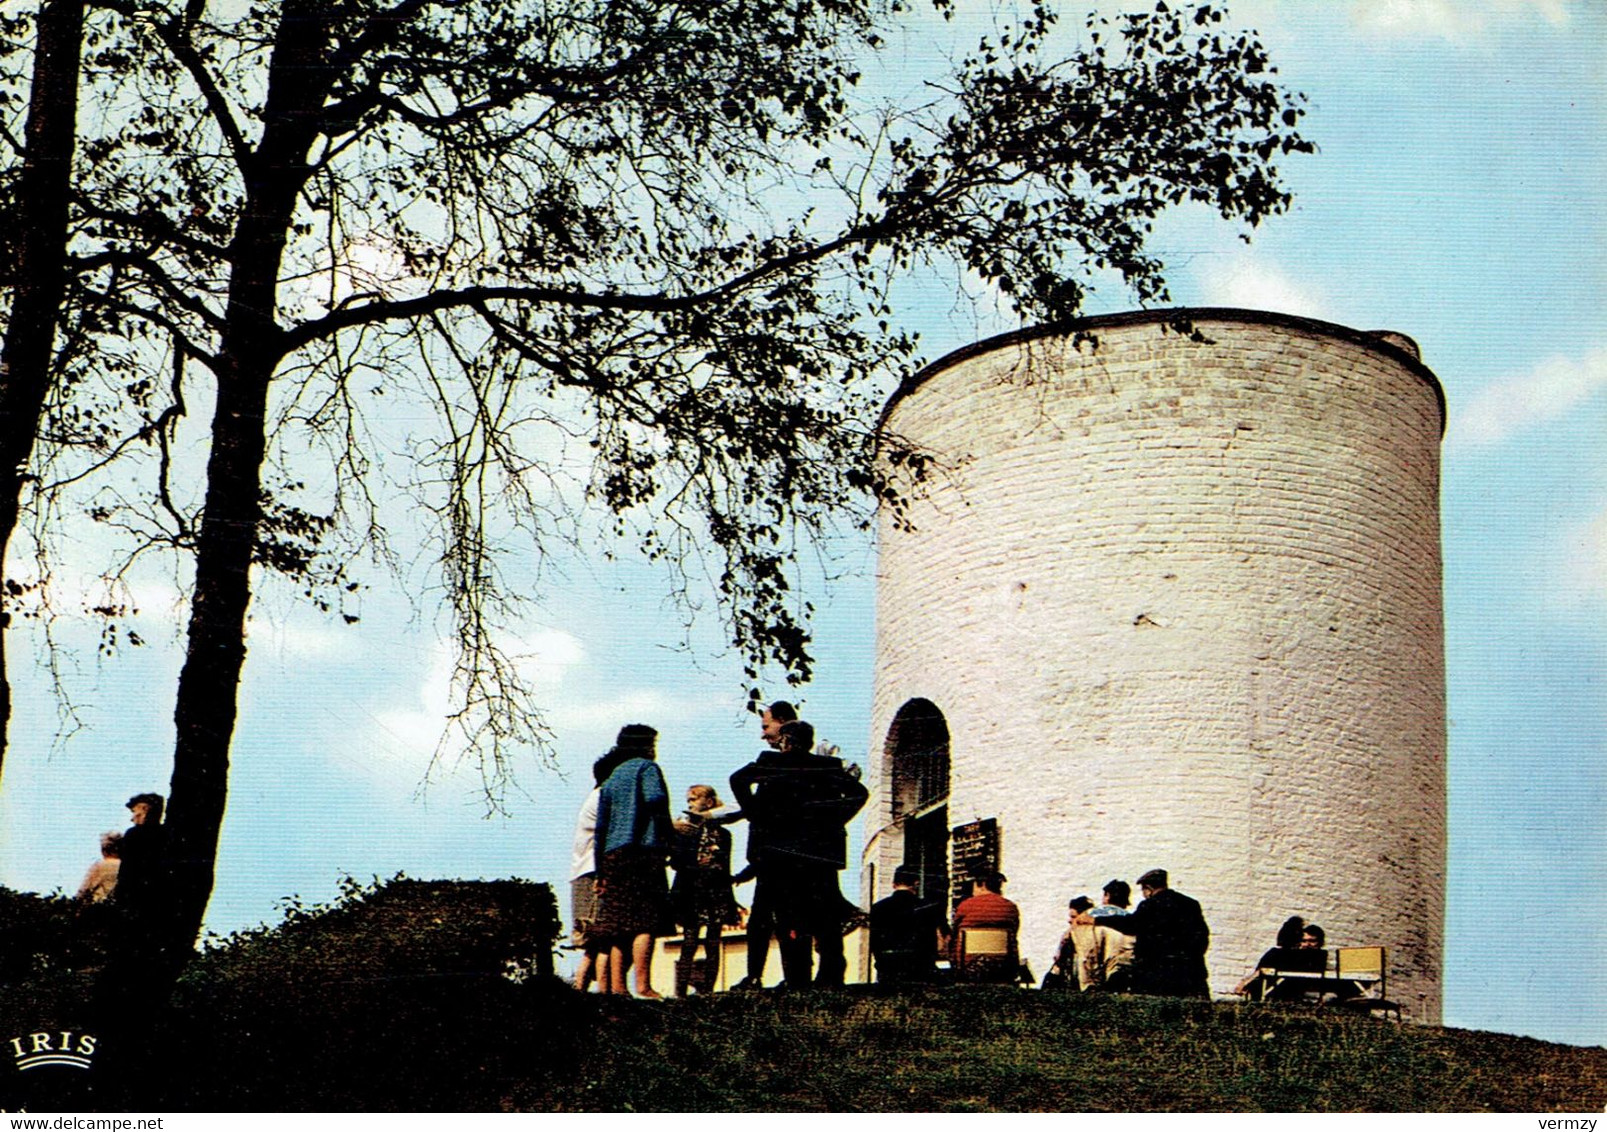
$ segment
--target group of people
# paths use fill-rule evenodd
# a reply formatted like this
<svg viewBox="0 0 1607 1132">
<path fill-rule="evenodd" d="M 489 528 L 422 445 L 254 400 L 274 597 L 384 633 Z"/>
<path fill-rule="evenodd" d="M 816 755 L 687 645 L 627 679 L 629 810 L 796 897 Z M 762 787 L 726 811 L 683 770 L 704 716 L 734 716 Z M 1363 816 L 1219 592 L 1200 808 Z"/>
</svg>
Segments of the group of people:
<svg viewBox="0 0 1607 1132">
<path fill-rule="evenodd" d="M 593 764 L 594 783 L 577 820 L 571 864 L 572 941 L 582 953 L 575 986 L 655 998 L 650 963 L 654 937 L 682 932 L 674 993 L 709 993 L 719 982 L 723 929 L 741 924 L 747 932 L 747 970 L 736 989 L 761 987 L 773 938 L 781 951 L 782 987 L 842 986 L 846 971 L 844 930 L 866 917 L 841 894 L 838 875 L 847 863 L 847 826 L 869 798 L 857 772 L 826 749 L 816 750 L 814 730 L 787 701 L 777 701 L 759 712 L 765 750 L 730 776 L 731 805 L 706 783 L 687 788 L 682 816 L 671 817 L 669 788 L 656 761 L 657 731 L 641 723 L 622 727 L 613 748 Z M 1210 933 L 1198 902 L 1170 888 L 1166 872 L 1155 868 L 1137 879 L 1144 899 L 1129 910 L 1131 886 L 1117 879 L 1104 886 L 1102 905 L 1080 896 L 1071 901 L 1068 928 L 1045 983 L 1139 993 L 1207 996 L 1205 957 Z M 1014 940 L 1021 912 L 1002 892 L 1006 877 L 987 870 L 973 878 L 973 893 L 955 907 L 951 925 L 944 903 L 921 899 L 919 870 L 904 865 L 894 871 L 892 894 L 872 906 L 868 919 L 878 982 L 897 984 L 935 980 L 941 957 L 968 971 L 1017 960 L 961 954 L 968 929 L 1000 928 Z M 732 874 L 732 823 L 748 822 L 747 866 Z M 732 888 L 751 879 L 756 885 L 745 920 Z M 1001 969 L 986 976 L 1013 982 L 1017 969 Z"/>
<path fill-rule="evenodd" d="M 1096 906 L 1084 895 L 1069 901 L 1068 926 L 1052 969 L 1060 973 L 1069 987 L 1184 997 L 1209 997 L 1205 959 L 1211 936 L 1199 902 L 1170 887 L 1166 869 L 1153 869 L 1136 878 L 1142 900 L 1129 911 L 1131 886 L 1116 878 L 1102 889 L 1103 904 Z"/>
<path fill-rule="evenodd" d="M 687 789 L 685 811 L 678 820 L 671 817 L 668 788 L 656 761 L 656 730 L 640 723 L 621 728 L 614 747 L 593 765 L 595 785 L 577 819 L 571 869 L 574 941 L 583 953 L 575 984 L 583 990 L 593 982 L 604 993 L 625 994 L 632 980 L 637 997 L 656 998 L 649 961 L 655 936 L 684 931 L 676 969 L 676 994 L 711 991 L 718 980 L 723 928 L 741 920 L 732 887 L 752 879 L 756 886 L 747 919 L 748 971 L 738 987 L 761 986 L 772 937 L 780 947 L 784 987 L 842 985 L 846 970 L 842 934 L 859 910 L 842 897 L 837 875 L 847 864 L 847 826 L 869 797 L 856 772 L 833 754 L 815 750 L 814 731 L 789 702 L 777 701 L 759 713 L 766 750 L 729 777 L 734 806 L 724 806 L 715 787 L 699 783 Z M 748 822 L 747 867 L 731 874 L 731 823 Z M 675 871 L 674 885 L 667 883 L 666 864 Z"/>
<path fill-rule="evenodd" d="M 1103 888 L 1103 903 L 1097 907 L 1086 895 L 1069 901 L 1068 924 L 1043 986 L 1197 997 L 1209 996 L 1204 959 L 1210 934 L 1198 901 L 1170 888 L 1166 870 L 1154 869 L 1137 879 L 1144 900 L 1130 911 L 1131 886 L 1116 878 Z M 937 961 L 945 951 L 962 977 L 1014 982 L 1020 967 L 1012 954 L 970 956 L 963 943 L 967 930 L 997 928 L 1013 934 L 1019 929 L 1020 909 L 1002 893 L 1006 878 L 996 871 L 985 871 L 972 880 L 973 894 L 956 905 L 951 931 L 939 903 L 923 902 L 918 895 L 920 873 L 910 865 L 895 869 L 892 894 L 871 907 L 871 945 L 879 983 L 931 982 L 938 976 Z"/>
<path fill-rule="evenodd" d="M 105 1031 L 130 1001 L 137 999 L 151 982 L 176 973 L 182 961 L 180 950 L 173 947 L 171 917 L 173 892 L 166 827 L 163 823 L 165 799 L 157 793 L 137 793 L 126 802 L 131 824 L 123 832 L 109 831 L 99 835 L 100 855 L 88 869 L 75 897 L 82 910 L 83 938 L 95 941 L 88 953 L 94 957 L 91 969 L 96 972 L 94 996 L 101 1027 Z"/>
<path fill-rule="evenodd" d="M 938 979 L 938 959 L 947 954 L 953 970 L 965 969 L 966 976 L 981 981 L 1015 982 L 1021 969 L 1012 953 L 994 951 L 978 957 L 965 954 L 966 931 L 977 929 L 997 929 L 1012 937 L 1020 927 L 1020 908 L 1001 893 L 1007 878 L 997 871 L 983 870 L 971 880 L 972 892 L 955 907 L 952 930 L 941 904 L 920 898 L 921 873 L 914 866 L 904 865 L 894 869 L 892 894 L 872 905 L 870 916 L 870 945 L 879 984 L 927 983 Z"/>
<path fill-rule="evenodd" d="M 570 876 L 575 942 L 583 953 L 575 985 L 625 995 L 632 975 L 637 996 L 655 999 L 650 959 L 654 936 L 683 932 L 675 973 L 675 994 L 710 993 L 718 983 L 724 928 L 743 924 L 747 933 L 747 971 L 738 989 L 762 987 L 772 938 L 779 944 L 784 987 L 841 986 L 845 979 L 844 929 L 866 919 L 841 893 L 837 876 L 847 863 L 847 825 L 869 799 L 857 770 L 815 744 L 814 728 L 783 700 L 759 713 L 765 750 L 729 777 L 734 806 L 726 806 L 713 786 L 698 783 L 686 789 L 684 814 L 672 819 L 667 784 L 656 762 L 657 731 L 640 723 L 623 727 L 612 749 L 593 764 L 594 783 L 577 820 Z M 1167 871 L 1153 868 L 1136 879 L 1143 900 L 1131 909 L 1131 886 L 1117 878 L 1104 885 L 1100 905 L 1082 894 L 1068 901 L 1068 923 L 1043 986 L 1207 998 L 1206 953 L 1211 935 L 1199 902 L 1169 887 Z M 988 961 L 1015 964 L 1014 955 L 971 959 L 961 946 L 968 929 L 1002 928 L 1012 940 L 1020 925 L 1019 907 L 1003 895 L 1004 875 L 983 870 L 949 922 L 943 902 L 922 899 L 920 870 L 906 864 L 894 870 L 892 894 L 872 905 L 868 920 L 878 983 L 931 983 L 945 955 L 955 969 L 980 962 L 984 977 L 1014 982 L 1017 970 L 986 971 Z M 116 907 L 126 931 L 148 935 L 164 869 L 163 797 L 146 792 L 129 798 L 130 828 L 101 835 L 101 857 L 90 868 L 77 895 L 79 901 Z M 1295 915 L 1286 920 L 1256 968 L 1323 973 L 1327 963 L 1324 929 Z M 747 866 L 733 875 L 731 823 L 748 821 Z M 732 888 L 751 879 L 757 883 L 745 921 Z M 1284 979 L 1264 997 L 1302 996 L 1298 980 Z M 1257 974 L 1252 972 L 1234 991 L 1252 994 Z"/>
</svg>

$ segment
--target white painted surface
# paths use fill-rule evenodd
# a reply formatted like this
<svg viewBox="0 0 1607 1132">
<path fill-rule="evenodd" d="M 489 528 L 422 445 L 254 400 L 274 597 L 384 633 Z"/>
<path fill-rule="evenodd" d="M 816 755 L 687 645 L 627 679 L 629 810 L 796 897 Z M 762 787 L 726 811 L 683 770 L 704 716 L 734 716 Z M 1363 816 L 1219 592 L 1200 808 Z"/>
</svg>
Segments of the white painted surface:
<svg viewBox="0 0 1607 1132">
<path fill-rule="evenodd" d="M 891 406 L 886 427 L 939 453 L 943 467 L 911 514 L 916 530 L 881 529 L 873 751 L 881 751 L 896 710 L 915 696 L 936 703 L 950 727 L 953 774 L 949 823 L 998 818 L 1008 895 L 1023 907 L 1022 953 L 1041 974 L 1064 927 L 1066 899 L 1161 866 L 1176 888 L 1200 900 L 1214 935 L 1208 962 L 1213 990 L 1228 991 L 1267 946 L 1285 916 L 1298 913 L 1326 927 L 1330 945 L 1382 944 L 1390 948 L 1390 992 L 1417 1021 L 1440 1021 L 1445 822 L 1445 711 L 1438 488 L 1441 413 L 1431 376 L 1390 343 L 1322 324 L 1240 312 L 1199 312 L 1200 344 L 1150 318 L 1096 327 L 1097 344 L 1040 336 L 939 364 Z M 881 897 L 902 851 L 886 792 L 886 760 L 871 768 L 866 853 Z"/>
</svg>

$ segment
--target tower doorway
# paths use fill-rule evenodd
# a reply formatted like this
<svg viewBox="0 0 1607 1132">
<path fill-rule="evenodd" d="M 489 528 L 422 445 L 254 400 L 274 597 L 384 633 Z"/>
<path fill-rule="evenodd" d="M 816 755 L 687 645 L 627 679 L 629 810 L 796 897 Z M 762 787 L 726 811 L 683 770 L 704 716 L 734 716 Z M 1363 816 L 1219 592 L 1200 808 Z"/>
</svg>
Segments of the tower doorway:
<svg viewBox="0 0 1607 1132">
<path fill-rule="evenodd" d="M 921 874 L 920 895 L 924 901 L 946 902 L 948 894 L 948 859 L 949 837 L 947 804 L 950 790 L 950 735 L 942 712 L 928 700 L 915 698 L 902 705 L 890 726 L 885 747 L 892 787 L 892 820 L 903 836 L 902 864 L 918 868 Z"/>
</svg>

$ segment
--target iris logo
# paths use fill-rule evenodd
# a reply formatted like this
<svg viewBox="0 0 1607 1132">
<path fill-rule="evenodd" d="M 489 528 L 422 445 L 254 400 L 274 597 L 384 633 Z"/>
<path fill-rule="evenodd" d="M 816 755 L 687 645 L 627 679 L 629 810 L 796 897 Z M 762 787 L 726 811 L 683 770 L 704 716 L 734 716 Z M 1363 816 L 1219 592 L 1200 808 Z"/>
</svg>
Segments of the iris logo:
<svg viewBox="0 0 1607 1132">
<path fill-rule="evenodd" d="M 97 1041 L 95 1035 L 67 1030 L 52 1032 L 41 1031 L 22 1036 L 12 1037 L 9 1041 L 17 1070 L 28 1070 L 45 1066 L 65 1066 L 83 1069 L 90 1068 Z"/>
</svg>

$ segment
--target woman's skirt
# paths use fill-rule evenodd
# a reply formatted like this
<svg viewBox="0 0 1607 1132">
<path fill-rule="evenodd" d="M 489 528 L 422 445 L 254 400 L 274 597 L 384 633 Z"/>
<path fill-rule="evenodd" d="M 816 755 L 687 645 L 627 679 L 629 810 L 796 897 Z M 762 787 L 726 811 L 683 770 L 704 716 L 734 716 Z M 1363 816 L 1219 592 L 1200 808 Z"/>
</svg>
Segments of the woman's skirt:
<svg viewBox="0 0 1607 1132">
<path fill-rule="evenodd" d="M 596 873 L 588 873 L 571 880 L 571 898 L 572 922 L 571 943 L 577 947 L 584 947 L 591 943 L 594 934 L 598 900 L 596 889 Z"/>
<path fill-rule="evenodd" d="M 661 851 L 627 845 L 604 856 L 599 866 L 597 911 L 593 929 L 595 937 L 613 939 L 645 934 L 656 935 L 667 934 L 674 929 L 670 913 L 664 856 Z"/>
</svg>

